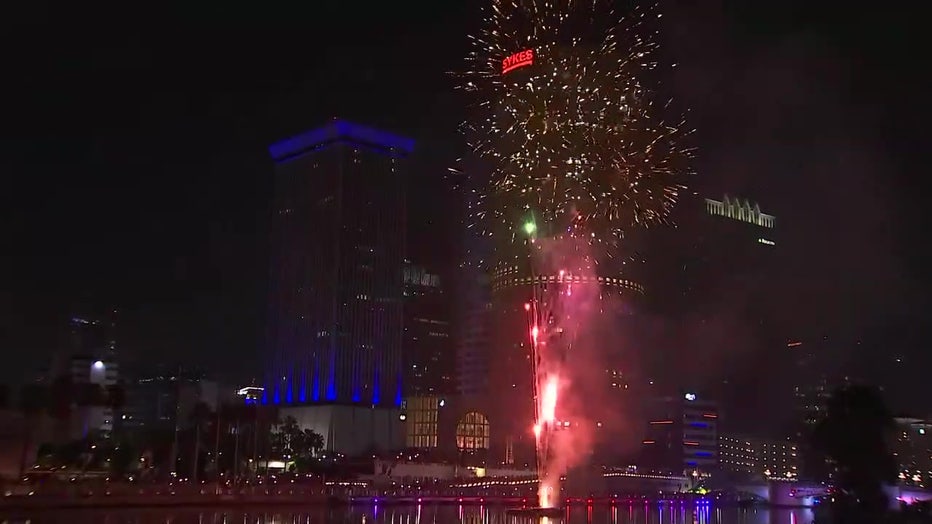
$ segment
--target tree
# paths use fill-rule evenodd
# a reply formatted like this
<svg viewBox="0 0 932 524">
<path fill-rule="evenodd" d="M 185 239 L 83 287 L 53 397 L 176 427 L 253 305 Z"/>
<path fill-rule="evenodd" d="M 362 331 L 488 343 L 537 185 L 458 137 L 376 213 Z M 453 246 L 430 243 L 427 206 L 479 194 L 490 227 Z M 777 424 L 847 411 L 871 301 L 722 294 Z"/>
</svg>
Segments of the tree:
<svg viewBox="0 0 932 524">
<path fill-rule="evenodd" d="M 191 469 L 191 480 L 196 483 L 199 477 L 203 464 L 201 460 L 202 448 L 201 442 L 202 432 L 202 428 L 205 423 L 211 416 L 211 409 L 205 402 L 198 402 L 194 407 L 190 415 L 190 423 L 192 424 L 194 431 L 192 448 Z"/>
<path fill-rule="evenodd" d="M 315 456 L 324 446 L 323 436 L 310 429 L 302 429 L 295 418 L 287 415 L 278 426 L 278 430 L 272 434 L 272 438 L 274 449 L 286 458 L 290 458 L 303 467 L 308 465 L 310 459 Z"/>
<path fill-rule="evenodd" d="M 895 483 L 897 470 L 895 459 L 887 446 L 887 439 L 894 426 L 894 420 L 878 390 L 867 386 L 851 385 L 837 389 L 829 399 L 825 418 L 816 424 L 812 439 L 813 449 L 830 467 L 834 483 L 841 493 L 836 498 L 838 511 L 841 522 L 876 522 L 889 506 L 883 489 L 884 483 Z"/>
<path fill-rule="evenodd" d="M 303 440 L 305 444 L 311 451 L 314 456 L 320 453 L 323 449 L 325 444 L 323 436 L 310 429 L 305 429 L 304 432 Z"/>
</svg>

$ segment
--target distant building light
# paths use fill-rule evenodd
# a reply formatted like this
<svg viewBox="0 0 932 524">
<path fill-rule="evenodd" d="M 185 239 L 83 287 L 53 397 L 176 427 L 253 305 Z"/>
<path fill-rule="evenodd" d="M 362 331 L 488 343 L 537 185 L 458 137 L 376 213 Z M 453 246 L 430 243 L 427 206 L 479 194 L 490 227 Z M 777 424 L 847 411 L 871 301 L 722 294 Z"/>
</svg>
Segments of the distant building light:
<svg viewBox="0 0 932 524">
<path fill-rule="evenodd" d="M 758 242 L 765 245 L 774 246 L 775 242 L 768 239 L 762 238 L 758 238 Z"/>
<path fill-rule="evenodd" d="M 760 212 L 759 204 L 753 204 L 749 201 L 735 198 L 731 198 L 726 195 L 722 201 L 718 201 L 710 199 L 705 199 L 707 214 L 718 216 L 753 224 L 763 228 L 773 229 L 775 221 L 775 216 Z"/>
<path fill-rule="evenodd" d="M 92 365 L 93 369 L 98 370 L 103 370 L 105 367 L 104 363 L 100 360 L 96 360 Z"/>
<path fill-rule="evenodd" d="M 255 386 L 249 386 L 240 389 L 237 391 L 237 395 L 242 396 L 250 396 L 259 394 L 264 392 L 264 388 Z"/>
<path fill-rule="evenodd" d="M 686 393 L 685 396 L 685 400 L 690 401 L 695 401 L 697 398 L 696 394 L 692 393 Z"/>
</svg>

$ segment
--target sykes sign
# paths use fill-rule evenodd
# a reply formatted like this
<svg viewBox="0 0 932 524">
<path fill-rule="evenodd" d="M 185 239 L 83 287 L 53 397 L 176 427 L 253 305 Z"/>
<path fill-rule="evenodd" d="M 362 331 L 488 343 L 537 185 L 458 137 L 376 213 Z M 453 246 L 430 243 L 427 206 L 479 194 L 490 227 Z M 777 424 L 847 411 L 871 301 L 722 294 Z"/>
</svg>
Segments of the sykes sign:
<svg viewBox="0 0 932 524">
<path fill-rule="evenodd" d="M 527 66 L 532 65 L 534 60 L 534 53 L 533 49 L 526 49 L 528 50 L 521 51 L 508 56 L 502 62 L 502 75 L 506 74 L 516 69 Z"/>
</svg>

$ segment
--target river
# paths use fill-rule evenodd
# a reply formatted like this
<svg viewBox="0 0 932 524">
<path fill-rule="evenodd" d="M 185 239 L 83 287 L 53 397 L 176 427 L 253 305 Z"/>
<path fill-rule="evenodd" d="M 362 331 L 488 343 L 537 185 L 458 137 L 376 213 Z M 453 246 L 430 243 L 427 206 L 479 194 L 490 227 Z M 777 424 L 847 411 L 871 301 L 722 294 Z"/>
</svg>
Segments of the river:
<svg viewBox="0 0 932 524">
<path fill-rule="evenodd" d="M 134 509 L 37 511 L 7 515 L 0 512 L 0 523 L 7 524 L 169 524 L 436 524 L 540 524 L 531 519 L 506 515 L 504 509 L 499 507 L 458 506 L 424 506 L 382 507 L 376 506 L 334 509 L 289 507 L 253 509 L 234 508 L 186 509 Z M 804 509 L 749 509 L 697 507 L 682 506 L 673 504 L 643 506 L 595 507 L 588 508 L 584 505 L 572 507 L 562 522 L 566 524 L 812 524 L 812 512 Z M 561 524 L 558 519 L 550 524 Z"/>
</svg>

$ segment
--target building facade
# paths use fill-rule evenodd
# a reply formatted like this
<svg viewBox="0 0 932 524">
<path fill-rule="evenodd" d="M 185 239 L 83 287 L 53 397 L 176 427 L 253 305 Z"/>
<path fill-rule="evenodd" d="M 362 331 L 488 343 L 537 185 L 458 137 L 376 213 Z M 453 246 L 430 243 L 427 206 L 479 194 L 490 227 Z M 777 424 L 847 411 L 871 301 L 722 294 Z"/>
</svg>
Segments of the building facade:
<svg viewBox="0 0 932 524">
<path fill-rule="evenodd" d="M 778 440 L 722 434 L 718 437 L 719 453 L 719 469 L 723 472 L 730 473 L 741 478 L 749 478 L 788 481 L 798 481 L 801 464 L 799 447 L 796 443 L 788 440 Z"/>
<path fill-rule="evenodd" d="M 689 474 L 693 472 L 710 473 L 716 470 L 718 465 L 718 403 L 700 398 L 694 393 L 688 392 L 681 395 L 652 399 L 647 402 L 646 410 L 648 421 L 638 466 L 657 472 L 677 474 Z"/>
<path fill-rule="evenodd" d="M 468 396 L 484 395 L 488 392 L 491 308 L 488 276 L 482 272 L 470 268 L 464 270 L 464 280 L 461 284 L 464 288 L 458 314 L 458 329 L 456 363 L 456 381 L 458 394 Z"/>
<path fill-rule="evenodd" d="M 234 400 L 233 390 L 225 391 L 215 381 L 207 380 L 202 372 L 178 368 L 145 375 L 125 383 L 125 401 L 119 421 L 120 427 L 129 432 L 165 432 L 176 431 L 187 427 L 193 423 L 191 416 L 198 404 L 202 404 L 212 411 L 216 411 L 222 403 Z"/>
<path fill-rule="evenodd" d="M 651 262 L 654 278 L 646 282 L 651 290 L 647 303 L 653 308 L 667 314 L 691 312 L 720 300 L 732 300 L 754 294 L 769 281 L 764 280 L 774 266 L 774 254 L 778 248 L 775 216 L 762 212 L 759 204 L 725 195 L 721 200 L 691 196 L 685 198 L 678 204 L 673 219 L 676 226 L 657 230 L 651 234 Z"/>
<path fill-rule="evenodd" d="M 74 439 L 96 436 L 108 437 L 113 432 L 115 424 L 117 398 L 120 375 L 116 352 L 116 310 L 111 310 L 106 315 L 92 316 L 75 316 L 70 319 L 68 327 L 68 341 L 63 350 L 58 352 L 50 370 L 49 382 L 53 385 L 52 394 L 64 397 L 53 399 L 55 403 L 63 406 L 67 405 L 68 419 L 66 426 L 59 430 L 59 436 Z M 66 387 L 56 389 L 55 384 Z"/>
<path fill-rule="evenodd" d="M 352 405 L 399 407 L 403 396 L 403 279 L 405 240 L 405 189 L 403 166 L 415 142 L 385 132 L 336 119 L 325 126 L 272 145 L 269 150 L 275 164 L 275 185 L 267 342 L 268 367 L 264 402 L 280 404 L 338 403 Z"/>
<path fill-rule="evenodd" d="M 461 180 L 457 189 L 464 197 L 464 217 L 461 221 L 461 249 L 458 275 L 455 283 L 457 300 L 454 309 L 456 329 L 456 376 L 458 394 L 471 397 L 477 397 L 488 393 L 490 349 L 491 295 L 488 267 L 491 253 L 489 237 L 483 237 L 472 222 L 478 213 L 478 190 L 470 185 L 476 177 Z"/>
<path fill-rule="evenodd" d="M 729 380 L 707 380 L 697 386 L 722 402 L 722 407 L 741 431 L 753 434 L 768 434 L 775 429 L 767 426 L 785 420 L 780 416 L 765 418 L 755 416 L 759 405 L 766 404 L 773 412 L 790 405 L 784 376 L 777 373 L 754 375 L 743 372 L 746 359 L 767 363 L 775 369 L 788 331 L 785 321 L 788 314 L 781 300 L 782 242 L 778 235 L 777 218 L 752 200 L 731 197 L 707 198 L 697 195 L 684 195 L 671 216 L 674 226 L 655 229 L 650 232 L 648 254 L 650 277 L 645 283 L 647 309 L 673 326 L 670 336 L 654 335 L 666 342 L 651 353 L 649 376 L 662 377 L 671 375 L 670 361 L 675 362 L 674 373 L 705 377 L 729 377 Z M 769 395 L 751 402 L 737 402 L 749 391 Z M 680 344 L 667 342 L 671 340 L 690 340 L 690 349 L 685 355 Z"/>
<path fill-rule="evenodd" d="M 403 344 L 405 359 L 405 397 L 440 396 L 452 395 L 455 391 L 455 375 L 456 361 L 451 332 L 448 297 L 445 293 L 438 275 L 428 272 L 425 268 L 408 263 L 404 269 L 404 335 Z"/>
<path fill-rule="evenodd" d="M 896 425 L 894 438 L 891 443 L 891 448 L 899 468 L 898 478 L 901 484 L 922 488 L 932 485 L 932 422 L 926 419 L 901 417 L 896 419 Z"/>
</svg>

